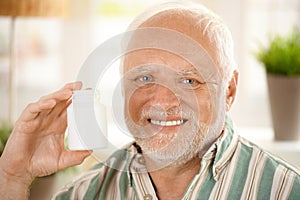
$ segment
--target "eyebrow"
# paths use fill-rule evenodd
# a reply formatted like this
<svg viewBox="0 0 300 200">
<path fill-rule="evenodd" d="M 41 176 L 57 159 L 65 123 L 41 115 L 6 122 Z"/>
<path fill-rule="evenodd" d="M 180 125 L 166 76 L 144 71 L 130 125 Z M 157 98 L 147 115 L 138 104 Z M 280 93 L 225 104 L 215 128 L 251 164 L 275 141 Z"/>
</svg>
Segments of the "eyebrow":
<svg viewBox="0 0 300 200">
<path fill-rule="evenodd" d="M 201 77 L 198 72 L 197 70 L 193 69 L 184 69 L 178 72 L 175 73 L 178 75 L 185 76 L 190 75 L 199 76 Z M 145 66 L 141 66 L 136 68 L 131 71 L 134 73 L 143 73 L 153 71 L 149 65 L 143 65 Z"/>
<path fill-rule="evenodd" d="M 152 70 L 148 67 L 150 66 L 145 65 L 147 66 L 143 65 L 145 66 L 140 66 L 131 70 L 131 73 L 142 73 L 151 71 Z"/>
<path fill-rule="evenodd" d="M 180 71 L 176 73 L 179 75 L 198 75 L 199 77 L 199 74 L 197 70 L 191 69 L 187 69 L 183 70 Z"/>
</svg>

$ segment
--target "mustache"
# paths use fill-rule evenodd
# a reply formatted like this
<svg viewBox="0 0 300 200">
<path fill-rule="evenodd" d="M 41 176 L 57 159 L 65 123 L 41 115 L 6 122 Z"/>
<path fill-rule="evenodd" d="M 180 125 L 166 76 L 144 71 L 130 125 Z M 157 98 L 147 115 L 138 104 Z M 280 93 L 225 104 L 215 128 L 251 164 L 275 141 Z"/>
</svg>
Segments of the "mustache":
<svg viewBox="0 0 300 200">
<path fill-rule="evenodd" d="M 131 115 L 125 115 L 125 119 L 124 119 L 128 129 L 130 131 L 129 135 L 143 140 L 148 138 L 154 136 L 160 132 L 154 132 L 149 135 L 150 132 L 147 131 L 147 126 L 143 126 L 145 125 L 145 119 L 150 119 L 154 118 L 161 119 L 161 120 L 165 119 L 169 116 L 178 116 L 182 119 L 186 119 L 191 122 L 189 126 L 192 126 L 193 130 L 196 134 L 196 132 L 203 134 L 209 127 L 209 125 L 203 122 L 199 122 L 200 115 L 199 117 L 199 112 L 195 112 L 195 111 L 187 108 L 186 110 L 181 108 L 174 108 L 167 110 L 162 109 L 164 108 L 158 107 L 152 107 L 149 109 L 143 109 L 137 123 L 134 122 L 130 116 Z"/>
<path fill-rule="evenodd" d="M 144 109 L 142 110 L 140 118 L 141 120 L 146 119 L 153 118 L 164 119 L 168 117 L 169 116 L 179 116 L 183 119 L 188 119 L 196 116 L 196 113 L 193 111 L 187 111 L 177 107 L 173 107 L 166 110 L 160 107 L 152 107 L 149 109 Z"/>
</svg>

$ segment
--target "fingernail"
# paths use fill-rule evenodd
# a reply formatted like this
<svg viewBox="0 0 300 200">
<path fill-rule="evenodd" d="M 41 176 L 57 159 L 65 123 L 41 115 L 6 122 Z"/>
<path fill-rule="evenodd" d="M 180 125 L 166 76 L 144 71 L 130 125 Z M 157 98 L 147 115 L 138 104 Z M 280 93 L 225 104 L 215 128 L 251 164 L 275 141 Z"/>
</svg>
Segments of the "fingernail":
<svg viewBox="0 0 300 200">
<path fill-rule="evenodd" d="M 78 82 L 74 82 L 74 88 L 77 88 L 82 86 L 82 82 L 80 81 L 76 81 Z"/>
</svg>

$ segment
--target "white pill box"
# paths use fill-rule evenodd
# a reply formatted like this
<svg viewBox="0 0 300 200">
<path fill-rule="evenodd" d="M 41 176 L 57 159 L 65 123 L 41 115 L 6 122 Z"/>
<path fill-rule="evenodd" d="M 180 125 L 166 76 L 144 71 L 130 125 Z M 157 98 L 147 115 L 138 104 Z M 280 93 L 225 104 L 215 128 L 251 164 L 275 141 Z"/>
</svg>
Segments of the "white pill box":
<svg viewBox="0 0 300 200">
<path fill-rule="evenodd" d="M 84 150 L 103 149 L 107 147 L 107 128 L 106 111 L 105 106 L 101 104 L 100 99 L 99 93 L 94 90 L 77 90 L 73 91 L 72 102 L 67 109 L 67 121 L 68 125 L 67 130 L 67 142 L 69 150 Z"/>
</svg>

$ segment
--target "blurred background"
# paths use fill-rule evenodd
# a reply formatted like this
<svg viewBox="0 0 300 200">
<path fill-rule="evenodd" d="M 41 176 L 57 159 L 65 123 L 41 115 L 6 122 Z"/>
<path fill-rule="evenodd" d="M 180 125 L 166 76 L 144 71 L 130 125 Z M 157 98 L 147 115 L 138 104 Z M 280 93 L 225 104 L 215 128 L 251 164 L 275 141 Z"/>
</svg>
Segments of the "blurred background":
<svg viewBox="0 0 300 200">
<path fill-rule="evenodd" d="M 160 0 L 77 0 L 66 0 L 62 1 L 52 1 L 59 9 L 63 5 L 63 10 L 51 16 L 15 16 L 14 45 L 15 59 L 15 75 L 13 87 L 9 87 L 10 67 L 9 57 L 10 31 L 12 20 L 11 16 L 0 16 L 0 120 L 15 120 L 20 113 L 28 103 L 36 100 L 41 96 L 59 88 L 67 82 L 76 80 L 76 76 L 81 65 L 93 49 L 109 38 L 124 31 L 133 18 L 147 7 L 153 4 L 161 2 Z M 225 1 L 215 0 L 194 0 L 204 4 L 222 17 L 232 32 L 235 45 L 235 56 L 240 70 L 240 84 L 238 98 L 231 113 L 239 127 L 270 127 L 271 123 L 264 69 L 254 56 L 257 47 L 268 42 L 269 35 L 288 32 L 292 26 L 300 24 L 300 0 L 246 0 L 242 1 L 230 0 Z M 14 101 L 13 109 L 9 111 L 9 93 L 14 90 Z"/>
<path fill-rule="evenodd" d="M 68 82 L 74 81 L 81 66 L 90 53 L 104 41 L 124 31 L 133 18 L 147 7 L 163 1 L 158 0 L 43 0 L 0 0 L 0 121 L 9 121 L 14 122 L 28 103 L 35 101 L 44 95 L 58 89 Z M 259 47 L 268 43 L 270 37 L 278 33 L 285 34 L 294 26 L 300 27 L 300 0 L 295 0 L 193 0 L 205 5 L 222 17 L 231 30 L 235 44 L 235 56 L 240 72 L 240 82 L 238 96 L 231 112 L 232 117 L 244 136 L 261 143 L 271 150 L 280 149 L 278 153 L 300 167 L 299 152 L 299 143 L 290 143 L 273 145 L 271 141 L 273 137 L 272 125 L 267 88 L 266 74 L 265 70 L 254 55 Z M 118 130 L 114 127 L 110 127 L 111 121 L 111 99 L 105 97 L 111 95 L 118 80 L 118 70 L 116 66 L 113 71 L 109 72 L 107 77 L 102 84 L 106 86 L 101 95 L 103 102 L 107 107 L 108 113 L 108 137 L 118 145 L 123 145 L 129 138 L 124 140 L 115 134 Z M 29 12 L 16 9 L 28 3 L 31 5 Z M 68 180 L 64 178 L 56 182 L 56 189 L 58 183 L 62 184 Z M 3 8 L 9 4 L 13 5 L 8 12 Z M 11 62 L 10 52 L 13 52 L 13 66 Z M 13 49 L 9 48 L 13 45 Z"/>
</svg>

